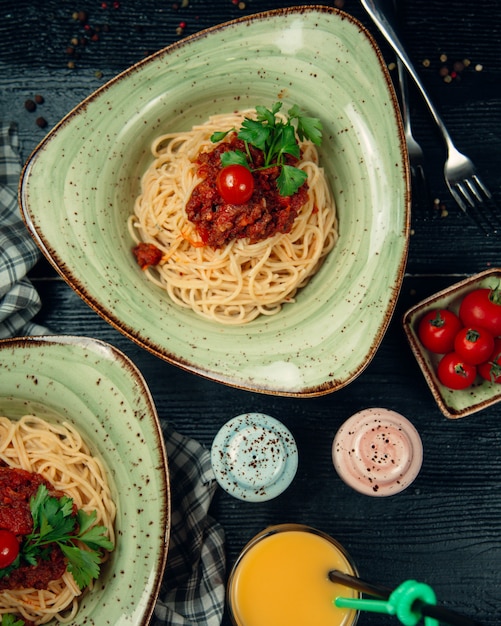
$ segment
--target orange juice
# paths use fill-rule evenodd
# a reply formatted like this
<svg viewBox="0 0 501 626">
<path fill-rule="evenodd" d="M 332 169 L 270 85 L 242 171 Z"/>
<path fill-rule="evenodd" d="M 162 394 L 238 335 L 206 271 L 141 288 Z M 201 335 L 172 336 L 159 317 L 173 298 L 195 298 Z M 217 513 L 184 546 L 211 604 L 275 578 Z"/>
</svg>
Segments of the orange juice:
<svg viewBox="0 0 501 626">
<path fill-rule="evenodd" d="M 350 558 L 341 546 L 329 536 L 307 526 L 292 524 L 285 524 L 268 528 L 253 539 L 244 549 L 230 575 L 228 586 L 228 603 L 232 620 L 235 626 L 353 626 L 357 620 L 358 613 L 354 610 L 337 608 L 332 602 L 337 596 L 358 597 L 358 592 L 332 582 L 328 579 L 328 573 L 332 568 L 356 576 L 356 570 Z"/>
</svg>

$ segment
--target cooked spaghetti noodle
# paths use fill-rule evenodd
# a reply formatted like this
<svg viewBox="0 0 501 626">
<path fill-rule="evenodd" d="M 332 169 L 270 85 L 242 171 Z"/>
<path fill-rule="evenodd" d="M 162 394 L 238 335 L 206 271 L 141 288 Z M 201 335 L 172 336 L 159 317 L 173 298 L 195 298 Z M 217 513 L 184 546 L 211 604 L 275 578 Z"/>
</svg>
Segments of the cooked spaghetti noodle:
<svg viewBox="0 0 501 626">
<path fill-rule="evenodd" d="M 88 513 L 96 511 L 96 524 L 107 527 L 109 540 L 114 543 L 114 531 L 115 507 L 102 463 L 93 456 L 77 431 L 69 424 L 51 424 L 35 416 L 27 415 L 16 421 L 0 416 L 0 460 L 8 466 L 38 473 L 51 483 L 54 488 L 71 498 L 78 508 Z M 61 579 L 50 582 L 47 590 L 29 589 L 0 591 L 0 615 L 7 613 L 17 614 L 37 624 L 44 624 L 54 619 L 64 623 L 73 620 L 78 610 L 78 602 L 81 591 L 70 573 L 66 571 Z"/>
<path fill-rule="evenodd" d="M 239 127 L 245 117 L 251 117 L 251 111 L 212 116 L 206 123 L 193 127 L 190 131 L 161 135 L 153 142 L 151 149 L 155 159 L 142 178 L 140 195 L 136 199 L 134 211 L 128 222 L 129 232 L 136 243 L 152 243 L 163 252 L 161 263 L 144 270 L 148 279 L 166 291 L 174 302 L 212 320 L 227 324 L 245 324 L 260 315 L 272 315 L 280 311 L 284 303 L 292 302 L 298 289 L 304 286 L 316 271 L 337 240 L 337 223 L 335 206 L 322 169 L 319 165 L 317 149 L 310 141 L 299 141 L 302 157 L 297 167 L 307 172 L 308 200 L 296 218 L 291 231 L 251 244 L 248 239 L 235 239 L 218 249 L 203 245 L 193 223 L 187 219 L 185 207 L 196 185 L 200 182 L 195 161 L 199 153 L 215 148 L 210 138 L 214 132 Z"/>
</svg>

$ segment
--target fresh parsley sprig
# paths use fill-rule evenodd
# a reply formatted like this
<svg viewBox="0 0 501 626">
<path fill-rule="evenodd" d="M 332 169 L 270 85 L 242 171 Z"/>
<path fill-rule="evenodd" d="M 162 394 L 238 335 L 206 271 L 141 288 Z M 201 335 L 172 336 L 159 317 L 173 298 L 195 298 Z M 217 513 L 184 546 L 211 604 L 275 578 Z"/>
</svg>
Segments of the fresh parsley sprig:
<svg viewBox="0 0 501 626">
<path fill-rule="evenodd" d="M 1 617 L 0 626 L 24 626 L 25 622 L 24 620 L 20 619 L 19 619 L 15 616 L 9 613 L 5 614 L 4 613 Z"/>
<path fill-rule="evenodd" d="M 276 102 L 270 110 L 261 105 L 256 106 L 256 119 L 245 118 L 237 135 L 245 144 L 245 151 L 239 150 L 222 152 L 221 161 L 223 167 L 234 164 L 243 165 L 255 172 L 255 169 L 249 145 L 263 152 L 264 158 L 264 164 L 259 170 L 275 166 L 280 168 L 280 173 L 277 179 L 277 185 L 280 195 L 289 196 L 294 194 L 306 180 L 307 176 L 304 171 L 286 163 L 286 154 L 299 158 L 300 150 L 297 138 L 310 140 L 316 145 L 320 145 L 322 134 L 322 126 L 319 119 L 306 116 L 296 104 L 289 110 L 285 121 L 277 115 L 282 106 L 282 102 Z M 235 129 L 214 133 L 211 137 L 212 142 L 219 142 Z"/>
<path fill-rule="evenodd" d="M 30 509 L 33 521 L 33 531 L 24 538 L 18 557 L 13 565 L 17 567 L 23 558 L 29 565 L 36 565 L 39 559 L 47 559 L 51 549 L 51 544 L 57 544 L 68 561 L 67 570 L 71 572 L 78 586 L 82 589 L 88 586 L 91 581 L 99 576 L 101 556 L 100 549 L 112 550 L 114 546 L 107 536 L 107 528 L 103 526 L 93 525 L 97 516 L 96 511 L 88 513 L 80 509 L 73 515 L 73 500 L 65 495 L 60 498 L 50 496 L 46 486 L 41 484 L 36 493 L 30 500 Z M 12 570 L 12 566 L 0 571 L 0 575 L 6 575 Z M 85 548 L 81 548 L 79 544 L 83 544 Z"/>
</svg>

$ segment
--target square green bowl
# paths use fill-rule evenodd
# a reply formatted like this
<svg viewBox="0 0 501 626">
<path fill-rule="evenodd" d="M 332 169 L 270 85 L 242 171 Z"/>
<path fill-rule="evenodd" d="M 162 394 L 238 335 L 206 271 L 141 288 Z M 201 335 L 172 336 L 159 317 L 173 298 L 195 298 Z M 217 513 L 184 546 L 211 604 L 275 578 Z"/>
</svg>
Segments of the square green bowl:
<svg viewBox="0 0 501 626">
<path fill-rule="evenodd" d="M 501 268 L 493 268 L 471 276 L 423 300 L 408 310 L 403 317 L 403 327 L 412 351 L 440 409 L 445 416 L 450 419 L 458 419 L 474 413 L 493 405 L 501 400 L 501 385 L 485 380 L 478 376 L 472 386 L 464 390 L 452 390 L 441 384 L 436 374 L 437 365 L 442 355 L 433 354 L 424 348 L 419 339 L 418 330 L 420 320 L 427 312 L 431 310 L 444 308 L 458 314 L 460 304 L 465 295 L 474 289 L 483 288 L 493 289 L 501 283 Z"/>
</svg>

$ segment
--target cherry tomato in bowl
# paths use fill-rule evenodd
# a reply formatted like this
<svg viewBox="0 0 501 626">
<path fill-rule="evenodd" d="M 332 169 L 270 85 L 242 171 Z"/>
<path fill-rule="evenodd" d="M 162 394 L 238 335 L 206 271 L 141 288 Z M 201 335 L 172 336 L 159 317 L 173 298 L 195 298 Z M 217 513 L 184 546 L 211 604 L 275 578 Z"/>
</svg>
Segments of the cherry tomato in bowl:
<svg viewBox="0 0 501 626">
<path fill-rule="evenodd" d="M 488 361 L 479 365 L 478 368 L 478 373 L 486 380 L 494 383 L 501 384 L 501 338 L 497 338 L 495 341 L 495 346 L 492 354 Z"/>
<path fill-rule="evenodd" d="M 437 370 L 437 375 L 440 382 L 445 386 L 451 389 L 460 390 L 468 388 L 475 380 L 477 373 L 477 367 L 466 362 L 454 351 L 443 356 L 438 365 Z"/>
<path fill-rule="evenodd" d="M 478 365 L 488 360 L 492 354 L 494 347 L 494 338 L 490 332 L 483 328 L 463 327 L 457 334 L 454 341 L 454 349 L 457 354 L 467 362 L 473 365 Z"/>
<path fill-rule="evenodd" d="M 494 289 L 484 288 L 475 289 L 465 295 L 461 302 L 459 310 L 459 316 L 464 326 L 480 326 L 487 329 L 494 337 L 501 336 L 501 290 L 499 287 Z"/>
<path fill-rule="evenodd" d="M 18 555 L 19 551 L 19 543 L 15 534 L 8 530 L 4 529 L 0 529 L 0 569 L 6 568 L 14 562 Z"/>
<path fill-rule="evenodd" d="M 421 342 L 425 348 L 431 352 L 439 354 L 444 354 L 453 350 L 455 337 L 462 326 L 460 319 L 456 314 L 447 309 L 433 309 L 425 314 L 420 321 L 418 328 L 418 335 Z"/>
<path fill-rule="evenodd" d="M 254 191 L 254 179 L 251 171 L 245 166 L 238 164 L 232 164 L 221 169 L 216 178 L 216 187 L 223 200 L 229 204 L 238 205 L 244 204 L 249 201 Z"/>
</svg>

